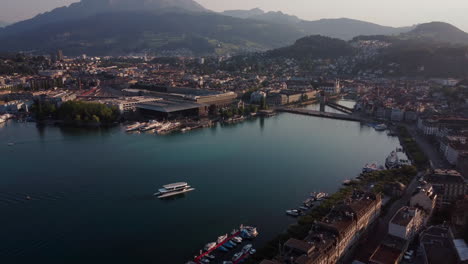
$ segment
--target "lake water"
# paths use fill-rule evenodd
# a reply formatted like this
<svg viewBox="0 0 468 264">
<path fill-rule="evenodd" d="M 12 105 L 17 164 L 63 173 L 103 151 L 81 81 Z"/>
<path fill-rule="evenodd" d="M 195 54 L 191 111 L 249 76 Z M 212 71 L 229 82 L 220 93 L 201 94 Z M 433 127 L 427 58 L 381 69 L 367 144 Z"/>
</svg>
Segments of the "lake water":
<svg viewBox="0 0 468 264">
<path fill-rule="evenodd" d="M 260 246 L 296 220 L 285 216 L 285 210 L 298 207 L 311 191 L 333 192 L 339 188 L 343 180 L 355 177 L 367 162 L 383 163 L 387 155 L 399 145 L 398 139 L 355 122 L 325 119 L 284 113 L 268 119 L 257 119 L 230 126 L 221 126 L 180 134 L 161 136 L 146 134 L 126 134 L 119 128 L 95 130 L 63 129 L 55 127 L 37 128 L 35 124 L 10 122 L 0 127 L 0 211 L 0 263 L 61 263 L 184 263 L 207 243 L 243 224 L 257 226 L 260 234 L 255 243 Z M 153 198 L 152 194 L 162 185 L 179 181 L 188 181 L 197 190 L 177 199 L 164 201 Z M 8 146 L 8 142 L 14 142 L 15 146 Z"/>
</svg>

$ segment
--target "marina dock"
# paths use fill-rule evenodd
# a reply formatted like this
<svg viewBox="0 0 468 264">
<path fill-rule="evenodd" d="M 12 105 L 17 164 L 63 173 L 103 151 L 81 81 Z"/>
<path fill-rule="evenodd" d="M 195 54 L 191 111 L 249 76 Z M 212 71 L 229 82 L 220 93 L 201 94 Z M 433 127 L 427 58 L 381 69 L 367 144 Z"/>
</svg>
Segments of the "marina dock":
<svg viewBox="0 0 468 264">
<path fill-rule="evenodd" d="M 202 263 L 201 261 L 205 256 L 209 255 L 214 251 L 216 250 L 235 237 L 240 235 L 241 231 L 239 231 L 229 236 L 224 240 L 216 245 L 216 246 L 200 255 L 195 258 L 194 261 L 196 263 Z"/>
<path fill-rule="evenodd" d="M 275 110 L 278 112 L 284 112 L 296 114 L 297 114 L 320 117 L 324 118 L 337 119 L 342 120 L 359 122 L 364 121 L 360 118 L 355 116 L 343 114 L 333 113 L 324 112 L 312 110 L 297 108 L 288 108 L 282 107 Z"/>
</svg>

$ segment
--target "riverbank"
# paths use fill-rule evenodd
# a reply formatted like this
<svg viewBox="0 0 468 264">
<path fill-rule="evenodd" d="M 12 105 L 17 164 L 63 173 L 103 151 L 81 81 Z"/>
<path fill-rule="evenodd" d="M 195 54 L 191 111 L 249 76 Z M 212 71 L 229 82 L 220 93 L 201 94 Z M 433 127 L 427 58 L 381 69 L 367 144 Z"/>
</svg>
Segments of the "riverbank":
<svg viewBox="0 0 468 264">
<path fill-rule="evenodd" d="M 395 130 L 401 144 L 406 154 L 415 166 L 404 166 L 398 169 L 376 171 L 374 172 L 362 174 L 355 180 L 350 181 L 331 196 L 326 201 L 315 207 L 304 216 L 299 217 L 298 222 L 288 227 L 287 231 L 279 235 L 267 243 L 265 247 L 259 249 L 257 254 L 253 258 L 246 263 L 251 264 L 258 262 L 264 259 L 275 259 L 279 253 L 278 245 L 281 245 L 291 238 L 302 240 L 307 236 L 314 223 L 322 220 L 332 208 L 342 202 L 347 197 L 352 194 L 353 190 L 363 190 L 372 192 L 376 194 L 384 194 L 387 185 L 395 183 L 402 184 L 409 190 L 405 190 L 405 196 L 401 199 L 389 199 L 382 209 L 382 217 L 384 217 L 384 222 L 389 220 L 404 201 L 408 200 L 409 196 L 416 187 L 415 183 L 418 175 L 418 171 L 423 171 L 427 169 L 429 165 L 428 159 L 418 144 L 405 126 L 400 125 Z M 381 227 L 381 221 L 379 224 L 368 227 L 373 229 Z"/>
<path fill-rule="evenodd" d="M 398 182 L 408 185 L 417 175 L 417 169 L 412 166 L 405 166 L 399 169 L 379 171 L 374 172 L 361 175 L 360 180 L 348 186 L 344 186 L 330 196 L 323 202 L 316 206 L 304 216 L 299 217 L 297 223 L 289 226 L 286 232 L 279 235 L 267 243 L 264 247 L 259 249 L 252 259 L 247 262 L 248 264 L 252 263 L 256 263 L 264 259 L 274 259 L 279 253 L 278 245 L 281 245 L 291 238 L 302 240 L 308 235 L 313 225 L 316 221 L 320 221 L 329 213 L 332 208 L 342 202 L 353 193 L 354 190 L 362 190 L 371 192 L 375 194 L 379 194 L 383 193 L 385 185 L 389 183 Z"/>
</svg>

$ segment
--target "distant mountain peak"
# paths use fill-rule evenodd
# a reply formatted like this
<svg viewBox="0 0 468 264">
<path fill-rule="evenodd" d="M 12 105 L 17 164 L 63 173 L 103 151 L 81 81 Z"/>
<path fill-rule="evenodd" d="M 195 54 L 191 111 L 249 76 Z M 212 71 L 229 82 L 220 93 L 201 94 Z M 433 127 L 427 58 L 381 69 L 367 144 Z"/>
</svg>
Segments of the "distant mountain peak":
<svg viewBox="0 0 468 264">
<path fill-rule="evenodd" d="M 460 29 L 448 23 L 442 22 L 431 22 L 417 25 L 414 29 L 407 33 L 402 35 L 404 36 L 402 37 L 428 41 L 443 42 L 455 44 L 468 44 L 468 34 Z"/>
<path fill-rule="evenodd" d="M 96 7 L 108 8 L 116 10 L 145 10 L 173 8 L 178 8 L 183 9 L 189 11 L 208 11 L 203 6 L 192 0 L 81 0 L 82 6 L 87 7 Z"/>
<path fill-rule="evenodd" d="M 448 23 L 444 22 L 428 22 L 430 23 L 425 23 L 417 25 L 415 29 L 411 32 L 445 32 L 449 31 L 460 32 L 464 32 L 456 27 Z"/>
<path fill-rule="evenodd" d="M 248 10 L 251 12 L 264 13 L 265 13 L 265 11 L 258 7 Z"/>
<path fill-rule="evenodd" d="M 144 11 L 162 13 L 171 11 L 196 12 L 205 12 L 209 11 L 195 1 L 193 0 L 82 0 L 65 7 L 61 7 L 39 15 L 31 19 L 19 22 L 11 25 L 3 29 L 0 33 L 7 34 L 14 34 L 31 30 L 47 25 L 57 23 L 62 23 L 68 21 L 84 19 L 90 17 L 103 13 Z"/>
<path fill-rule="evenodd" d="M 257 7 L 249 10 L 227 10 L 221 13 L 221 14 L 233 17 L 241 18 L 244 19 L 251 18 L 265 14 L 265 12 L 261 9 Z"/>
</svg>

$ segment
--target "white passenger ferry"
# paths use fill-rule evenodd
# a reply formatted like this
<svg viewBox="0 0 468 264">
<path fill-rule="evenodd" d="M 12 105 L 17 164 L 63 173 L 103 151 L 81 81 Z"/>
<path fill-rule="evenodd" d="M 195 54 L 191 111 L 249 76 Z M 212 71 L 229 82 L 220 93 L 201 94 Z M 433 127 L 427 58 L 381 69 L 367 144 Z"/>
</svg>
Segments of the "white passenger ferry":
<svg viewBox="0 0 468 264">
<path fill-rule="evenodd" d="M 159 198 L 166 198 L 172 196 L 189 192 L 195 190 L 194 188 L 193 188 L 185 182 L 178 182 L 180 183 L 175 183 L 166 185 L 165 184 L 161 190 L 160 188 L 158 192 L 153 195 Z"/>
</svg>

